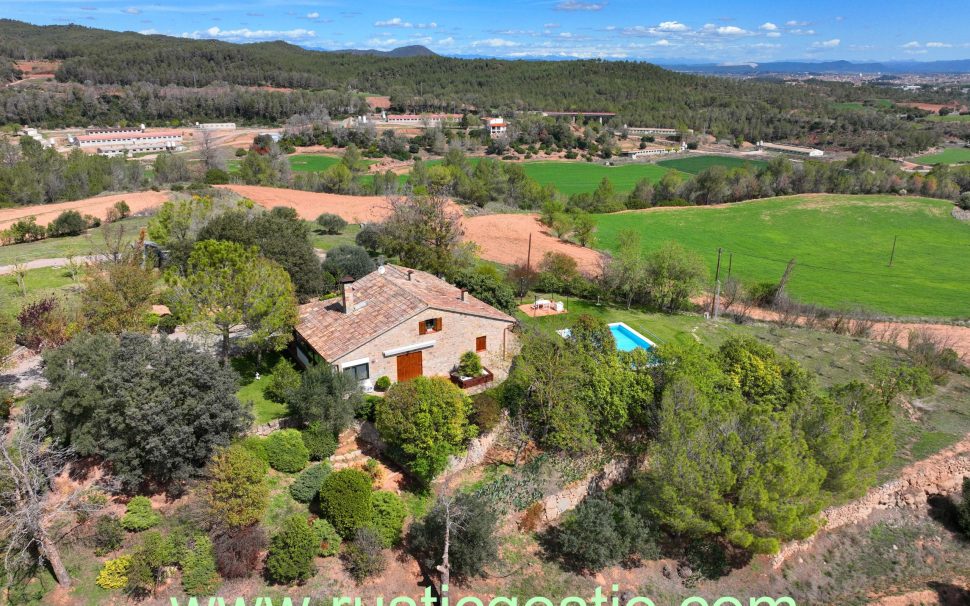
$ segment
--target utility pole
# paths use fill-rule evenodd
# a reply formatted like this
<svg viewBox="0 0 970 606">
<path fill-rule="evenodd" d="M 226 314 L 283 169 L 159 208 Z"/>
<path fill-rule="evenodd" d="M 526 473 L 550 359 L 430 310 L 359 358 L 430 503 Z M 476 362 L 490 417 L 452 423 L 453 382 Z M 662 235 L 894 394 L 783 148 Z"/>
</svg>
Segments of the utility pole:
<svg viewBox="0 0 970 606">
<path fill-rule="evenodd" d="M 716 290 L 719 283 L 719 274 L 721 262 L 722 249 L 720 246 L 718 249 L 718 255 L 716 267 L 715 280 L 715 284 Z M 710 315 L 712 318 L 715 317 L 716 311 L 716 301 L 717 295 L 716 292 L 712 299 Z"/>
<path fill-rule="evenodd" d="M 781 297 L 788 282 L 796 261 L 793 257 L 789 262 L 778 285 L 774 298 L 773 303 L 776 304 L 779 302 Z"/>
<path fill-rule="evenodd" d="M 894 238 L 891 255 L 888 265 L 888 267 L 892 267 L 893 265 L 894 257 L 898 235 L 895 235 Z"/>
<path fill-rule="evenodd" d="M 729 256 L 728 277 L 730 278 L 732 273 L 733 261 L 733 252 L 729 252 Z"/>
<path fill-rule="evenodd" d="M 527 254 L 527 270 L 531 271 L 531 257 L 532 237 L 532 233 L 530 232 L 529 236 Z"/>
</svg>

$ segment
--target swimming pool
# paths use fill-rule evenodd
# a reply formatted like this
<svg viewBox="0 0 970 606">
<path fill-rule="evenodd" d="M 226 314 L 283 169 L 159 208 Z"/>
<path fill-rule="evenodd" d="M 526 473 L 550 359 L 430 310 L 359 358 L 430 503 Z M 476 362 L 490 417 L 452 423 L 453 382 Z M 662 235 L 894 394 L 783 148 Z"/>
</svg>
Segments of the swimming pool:
<svg viewBox="0 0 970 606">
<path fill-rule="evenodd" d="M 637 348 L 641 348 L 649 351 L 654 347 L 654 343 L 635 330 L 622 322 L 616 322 L 608 325 L 614 337 L 618 350 L 626 352 L 631 351 Z"/>
</svg>

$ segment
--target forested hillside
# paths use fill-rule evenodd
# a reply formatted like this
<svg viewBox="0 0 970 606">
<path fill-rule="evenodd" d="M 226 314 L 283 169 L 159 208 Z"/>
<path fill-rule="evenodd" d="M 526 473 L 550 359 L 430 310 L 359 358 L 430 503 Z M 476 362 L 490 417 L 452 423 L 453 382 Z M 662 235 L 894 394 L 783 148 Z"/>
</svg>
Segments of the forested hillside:
<svg viewBox="0 0 970 606">
<path fill-rule="evenodd" d="M 466 60 L 435 56 L 398 58 L 356 54 L 311 51 L 282 42 L 245 44 L 114 32 L 75 26 L 35 26 L 5 19 L 0 22 L 0 57 L 62 59 L 57 75 L 58 81 L 84 83 L 88 97 L 103 97 L 97 85 L 133 85 L 137 83 L 195 88 L 217 83 L 389 94 L 396 108 L 410 111 L 475 109 L 498 112 L 521 110 L 592 110 L 617 112 L 617 123 L 685 127 L 722 137 L 813 142 L 883 153 L 909 153 L 925 148 L 939 140 L 935 130 L 917 127 L 891 114 L 837 111 L 826 88 L 767 81 L 740 81 L 675 73 L 647 63 L 623 61 L 512 61 L 489 59 Z M 21 109 L 25 104 L 53 116 L 60 113 L 58 96 L 41 103 L 19 91 L 6 90 L 0 98 L 7 110 L 6 121 L 45 120 Z M 146 119 L 176 119 L 200 116 L 213 117 L 209 111 L 184 105 L 152 112 L 142 99 L 136 106 L 145 108 Z M 254 112 L 226 107 L 224 117 L 250 116 L 254 119 L 273 119 L 274 112 Z M 320 104 L 332 112 L 350 108 L 348 103 L 326 98 Z M 74 109 L 92 117 L 103 109 L 84 106 Z M 137 112 L 123 111 L 125 119 L 138 119 Z M 179 96 L 198 94 L 186 91 Z"/>
</svg>

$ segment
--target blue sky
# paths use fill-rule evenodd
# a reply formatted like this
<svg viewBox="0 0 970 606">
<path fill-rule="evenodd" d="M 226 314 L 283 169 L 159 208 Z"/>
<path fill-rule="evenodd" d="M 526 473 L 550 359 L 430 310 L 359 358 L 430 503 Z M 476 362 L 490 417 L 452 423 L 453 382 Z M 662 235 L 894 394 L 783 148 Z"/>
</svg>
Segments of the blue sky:
<svg viewBox="0 0 970 606">
<path fill-rule="evenodd" d="M 94 27 L 243 42 L 281 39 L 313 49 L 364 48 L 388 49 L 409 44 L 422 44 L 442 54 L 517 57 L 640 59 L 659 61 L 678 59 L 724 63 L 786 59 L 911 60 L 970 58 L 970 3 L 966 0 L 936 0 L 921 3 L 897 0 L 718 1 L 668 0 L 497 0 L 462 2 L 415 0 L 408 2 L 369 0 L 288 1 L 164 0 L 146 4 L 133 0 L 0 0 L 0 16 L 41 24 L 77 23 Z"/>
</svg>

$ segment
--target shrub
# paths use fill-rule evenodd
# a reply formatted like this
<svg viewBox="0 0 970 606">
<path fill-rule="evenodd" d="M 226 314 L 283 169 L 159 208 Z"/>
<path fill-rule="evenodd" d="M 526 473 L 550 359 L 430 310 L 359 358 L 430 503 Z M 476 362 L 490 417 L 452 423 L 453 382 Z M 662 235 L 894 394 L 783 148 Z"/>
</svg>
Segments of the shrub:
<svg viewBox="0 0 970 606">
<path fill-rule="evenodd" d="M 309 460 L 309 452 L 304 444 L 300 431 L 293 429 L 285 429 L 271 433 L 266 439 L 266 450 L 270 466 L 274 469 L 286 473 L 295 473 L 305 468 Z"/>
<path fill-rule="evenodd" d="M 347 227 L 347 221 L 335 214 L 329 213 L 324 213 L 317 217 L 316 222 L 326 234 L 340 234 Z"/>
<path fill-rule="evenodd" d="M 265 478 L 266 464 L 250 451 L 237 444 L 218 453 L 209 465 L 209 480 L 203 487 L 203 499 L 207 506 L 213 521 L 220 526 L 235 527 L 243 527 L 258 523 L 268 507 L 269 491 Z"/>
<path fill-rule="evenodd" d="M 383 375 L 377 379 L 374 386 L 375 390 L 382 392 L 386 391 L 390 387 L 391 381 L 389 377 L 385 375 Z"/>
<path fill-rule="evenodd" d="M 62 212 L 48 225 L 47 232 L 49 237 L 59 237 L 80 235 L 87 227 L 87 223 L 79 212 L 72 210 Z"/>
<path fill-rule="evenodd" d="M 498 516 L 491 503 L 471 493 L 461 493 L 456 498 L 451 510 L 453 515 L 451 529 L 449 554 L 452 578 L 459 581 L 483 575 L 486 567 L 498 558 L 498 544 L 495 536 Z M 409 527 L 408 544 L 412 553 L 425 567 L 432 568 L 440 564 L 443 553 L 445 526 L 445 509 L 440 500 L 427 516 Z"/>
<path fill-rule="evenodd" d="M 319 464 L 314 465 L 304 470 L 290 486 L 289 491 L 294 500 L 301 503 L 308 504 L 315 498 L 319 492 L 323 482 L 332 471 L 329 463 L 324 462 Z"/>
<path fill-rule="evenodd" d="M 464 377 L 476 377 L 481 375 L 483 369 L 480 357 L 477 353 L 470 351 L 462 353 L 458 366 L 458 373 Z"/>
<path fill-rule="evenodd" d="M 337 441 L 332 432 L 322 426 L 318 423 L 312 423 L 307 429 L 301 431 L 302 440 L 308 451 L 310 460 L 317 461 L 326 460 L 336 451 L 337 445 Z"/>
<path fill-rule="evenodd" d="M 161 520 L 161 516 L 152 509 L 152 505 L 150 499 L 144 496 L 136 496 L 129 501 L 126 509 L 126 513 L 120 523 L 124 529 L 133 532 L 140 532 L 153 527 L 159 524 Z"/>
<path fill-rule="evenodd" d="M 9 239 L 10 243 L 14 244 L 34 241 L 42 239 L 46 237 L 47 231 L 45 227 L 37 224 L 33 215 L 20 219 L 13 223 L 5 232 L 5 239 Z"/>
<path fill-rule="evenodd" d="M 376 266 L 366 249 L 360 246 L 347 244 L 336 246 L 328 251 L 322 268 L 339 280 L 347 275 L 355 279 L 359 279 L 375 270 Z"/>
<path fill-rule="evenodd" d="M 131 212 L 130 207 L 125 200 L 120 200 L 114 204 L 112 208 L 116 211 L 120 219 L 126 218 L 130 216 Z"/>
<path fill-rule="evenodd" d="M 356 530 L 370 524 L 373 517 L 371 479 L 365 472 L 354 469 L 345 469 L 329 475 L 323 482 L 319 491 L 318 500 L 323 517 L 328 520 L 342 537 L 347 538 L 353 537 Z"/>
<path fill-rule="evenodd" d="M 374 422 L 375 418 L 375 411 L 376 405 L 383 399 L 379 396 L 369 395 L 365 395 L 360 401 L 359 405 L 355 409 L 354 417 L 361 419 Z"/>
<path fill-rule="evenodd" d="M 970 210 L 970 191 L 962 193 L 959 198 L 957 202 L 958 207 L 963 210 Z"/>
<path fill-rule="evenodd" d="M 281 403 L 285 403 L 289 394 L 300 386 L 301 380 L 300 374 L 293 366 L 290 362 L 281 357 L 273 367 L 271 372 L 272 376 L 264 391 L 264 395 L 275 402 Z"/>
<path fill-rule="evenodd" d="M 177 562 L 173 543 L 156 531 L 151 531 L 145 535 L 141 543 L 131 557 L 131 561 L 128 571 L 128 590 L 138 594 L 146 594 L 154 591 L 161 579 L 164 568 Z"/>
<path fill-rule="evenodd" d="M 372 224 L 365 224 L 355 237 L 355 244 L 369 251 L 374 252 L 378 251 L 380 247 L 380 228 Z"/>
<path fill-rule="evenodd" d="M 225 184 L 229 183 L 229 174 L 224 170 L 216 168 L 212 168 L 207 170 L 204 177 L 204 182 L 210 185 Z"/>
<path fill-rule="evenodd" d="M 102 223 L 101 219 L 95 216 L 91 215 L 84 215 L 83 217 L 85 224 L 88 229 L 100 227 Z M 112 214 L 116 214 L 118 212 L 112 208 L 108 212 Z"/>
<path fill-rule="evenodd" d="M 263 462 L 268 466 L 269 462 L 269 458 L 266 446 L 266 439 L 258 436 L 246 436 L 238 441 L 237 444 L 244 449 L 250 452 Z"/>
<path fill-rule="evenodd" d="M 8 420 L 14 403 L 16 399 L 12 391 L 0 388 L 0 421 L 4 421 Z"/>
<path fill-rule="evenodd" d="M 124 555 L 117 558 L 106 561 L 98 575 L 95 583 L 101 588 L 110 590 L 121 589 L 127 586 L 128 582 L 128 572 L 131 562 L 131 556 Z"/>
<path fill-rule="evenodd" d="M 173 314 L 166 314 L 159 317 L 157 322 L 157 326 L 160 332 L 170 335 L 176 330 L 179 324 L 178 318 Z"/>
<path fill-rule="evenodd" d="M 245 157 L 247 154 L 247 150 L 243 148 L 237 148 L 233 154 L 237 157 Z"/>
<path fill-rule="evenodd" d="M 471 409 L 470 399 L 457 387 L 443 377 L 418 377 L 413 380 L 394 384 L 387 392 L 384 398 L 375 404 L 375 424 L 381 436 L 388 444 L 390 454 L 406 466 L 422 482 L 428 483 L 445 468 L 449 456 L 458 453 L 467 440 L 475 435 L 477 429 L 468 423 L 468 415 Z"/>
<path fill-rule="evenodd" d="M 388 548 L 397 544 L 400 540 L 401 533 L 407 513 L 406 507 L 402 499 L 394 493 L 383 491 L 378 491 L 372 495 L 372 507 L 373 511 L 372 528 L 380 540 L 383 547 Z"/>
<path fill-rule="evenodd" d="M 774 282 L 761 282 L 753 285 L 749 288 L 748 296 L 755 305 L 764 307 L 772 305 L 778 292 L 778 284 Z"/>
<path fill-rule="evenodd" d="M 501 418 L 502 408 L 498 399 L 492 395 L 486 392 L 482 392 L 471 397 L 472 405 L 472 411 L 470 417 L 471 422 L 483 433 L 490 431 L 496 426 Z"/>
<path fill-rule="evenodd" d="M 212 541 L 206 535 L 200 535 L 195 537 L 193 544 L 181 562 L 182 574 L 182 586 L 186 593 L 191 596 L 212 595 L 218 587 L 221 580 L 216 570 Z"/>
<path fill-rule="evenodd" d="M 267 573 L 272 580 L 279 583 L 291 583 L 305 580 L 311 576 L 313 571 L 312 562 L 319 549 L 315 536 L 305 518 L 298 514 L 285 520 L 279 533 L 273 537 L 266 563 Z"/>
<path fill-rule="evenodd" d="M 339 551 L 342 541 L 340 536 L 330 523 L 323 519 L 317 519 L 312 522 L 311 527 L 319 547 L 318 554 L 323 557 L 328 557 L 336 555 Z"/>
<path fill-rule="evenodd" d="M 213 548 L 217 571 L 225 578 L 242 578 L 250 576 L 257 566 L 262 551 L 266 548 L 267 540 L 264 529 L 257 525 L 234 529 L 222 529 L 214 535 Z"/>
<path fill-rule="evenodd" d="M 357 529 L 352 542 L 345 548 L 342 558 L 347 571 L 359 584 L 369 577 L 382 573 L 386 566 L 386 561 L 382 549 L 381 540 L 374 531 L 368 528 Z"/>
<path fill-rule="evenodd" d="M 92 538 L 92 542 L 94 549 L 96 555 L 101 556 L 116 550 L 121 547 L 124 539 L 124 530 L 120 522 L 116 516 L 110 515 L 105 515 L 98 518 L 95 524 L 94 534 Z"/>
</svg>

